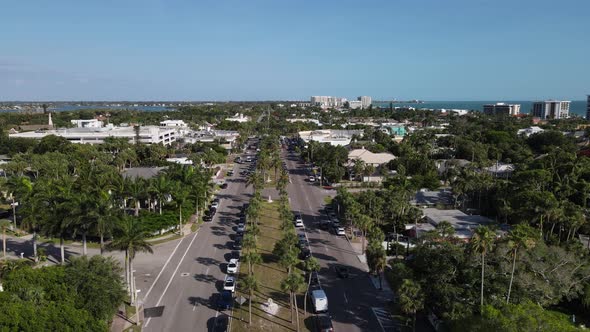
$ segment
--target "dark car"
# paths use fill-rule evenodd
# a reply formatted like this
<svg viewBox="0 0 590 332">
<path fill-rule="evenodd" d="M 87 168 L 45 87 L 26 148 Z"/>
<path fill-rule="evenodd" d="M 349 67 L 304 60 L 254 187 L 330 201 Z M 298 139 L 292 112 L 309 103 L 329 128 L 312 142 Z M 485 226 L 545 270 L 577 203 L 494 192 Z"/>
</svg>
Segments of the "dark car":
<svg viewBox="0 0 590 332">
<path fill-rule="evenodd" d="M 242 248 L 242 237 L 240 236 L 236 236 L 234 242 L 233 246 L 235 250 L 241 250 Z"/>
<path fill-rule="evenodd" d="M 310 283 L 312 286 L 319 285 L 319 276 L 317 272 L 316 271 L 312 271 L 314 272 L 311 272 L 310 281 Z M 308 277 L 309 279 L 309 276 Z"/>
<path fill-rule="evenodd" d="M 226 183 L 222 183 L 224 184 L 221 184 L 220 188 L 222 189 L 226 189 L 228 186 L 228 184 Z"/>
<path fill-rule="evenodd" d="M 211 222 L 213 218 L 212 217 L 211 215 L 207 213 L 207 215 L 206 213 L 203 217 L 203 221 L 206 222 Z"/>
<path fill-rule="evenodd" d="M 304 249 L 309 247 L 309 242 L 305 239 L 300 239 L 298 243 L 300 249 Z"/>
<path fill-rule="evenodd" d="M 228 331 L 229 317 L 225 314 L 220 314 L 215 320 L 215 322 L 213 330 L 215 332 L 224 332 Z"/>
<path fill-rule="evenodd" d="M 231 308 L 233 299 L 231 291 L 224 291 L 226 290 L 219 292 L 217 299 L 217 306 L 219 310 L 228 310 Z"/>
<path fill-rule="evenodd" d="M 331 224 L 331 220 L 326 217 L 322 217 L 322 219 L 320 221 L 320 228 L 325 229 L 323 230 L 328 230 L 330 227 L 332 223 Z"/>
<path fill-rule="evenodd" d="M 349 271 L 347 267 L 343 266 L 335 266 L 335 270 L 338 276 L 339 277 L 344 279 L 349 277 Z"/>
<path fill-rule="evenodd" d="M 311 256 L 311 252 L 309 248 L 304 248 L 300 250 L 299 258 L 303 260 L 306 260 L 310 258 Z"/>
<path fill-rule="evenodd" d="M 213 207 L 210 207 L 208 213 L 211 217 L 214 217 L 217 211 L 217 209 Z"/>
<path fill-rule="evenodd" d="M 316 318 L 316 323 L 317 331 L 320 332 L 332 332 L 334 331 L 331 318 L 330 316 L 326 314 L 321 314 L 323 315 L 317 315 Z"/>
</svg>

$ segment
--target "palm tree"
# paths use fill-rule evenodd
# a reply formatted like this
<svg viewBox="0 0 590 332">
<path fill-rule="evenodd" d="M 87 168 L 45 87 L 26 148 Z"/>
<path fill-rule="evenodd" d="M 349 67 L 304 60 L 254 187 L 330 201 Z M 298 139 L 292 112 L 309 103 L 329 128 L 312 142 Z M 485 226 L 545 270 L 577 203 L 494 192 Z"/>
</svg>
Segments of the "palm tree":
<svg viewBox="0 0 590 332">
<path fill-rule="evenodd" d="M 143 228 L 140 222 L 137 218 L 133 218 L 125 217 L 117 226 L 113 241 L 107 246 L 107 250 L 111 251 L 114 250 L 125 251 L 125 257 L 126 279 L 132 303 L 135 302 L 135 286 L 133 278 L 133 260 L 135 257 L 136 253 L 141 252 L 153 253 L 152 246 L 146 239 L 149 235 Z"/>
<path fill-rule="evenodd" d="M 172 196 L 176 204 L 179 209 L 179 232 L 181 236 L 183 235 L 183 231 L 182 226 L 183 228 L 182 220 L 183 222 L 182 215 L 182 206 L 188 199 L 189 194 L 184 188 L 182 184 L 179 184 L 175 189 Z"/>
<path fill-rule="evenodd" d="M 371 271 L 378 274 L 379 279 L 380 283 L 380 289 L 382 289 L 382 282 L 381 273 L 384 271 L 387 264 L 386 257 L 386 253 L 381 244 L 381 241 L 372 240 L 369 244 L 366 253 L 367 263 Z"/>
<path fill-rule="evenodd" d="M 264 179 L 259 172 L 253 172 L 247 177 L 246 182 L 246 187 L 253 186 L 255 191 L 262 189 L 264 181 Z"/>
<path fill-rule="evenodd" d="M 524 224 L 518 224 L 509 232 L 508 237 L 508 246 L 512 249 L 513 253 L 513 259 L 511 275 L 507 296 L 506 303 L 509 303 L 510 299 L 511 290 L 513 282 L 516 264 L 517 253 L 520 248 L 529 249 L 535 246 L 537 237 L 533 228 L 528 225 Z"/>
<path fill-rule="evenodd" d="M 494 232 L 489 228 L 485 226 L 478 226 L 475 230 L 473 235 L 471 239 L 471 244 L 473 251 L 481 253 L 482 264 L 481 265 L 481 272 L 480 307 L 484 308 L 483 307 L 484 299 L 484 286 L 485 264 L 485 257 L 488 251 L 492 249 L 496 237 Z"/>
<path fill-rule="evenodd" d="M 291 274 L 292 270 L 292 269 L 298 262 L 298 248 L 294 247 L 293 247 L 283 252 L 283 253 L 279 258 L 279 265 L 280 265 L 286 269 L 289 275 Z"/>
<path fill-rule="evenodd" d="M 259 286 L 256 277 L 253 275 L 249 275 L 242 279 L 241 283 L 241 287 L 243 291 L 248 293 L 249 299 L 249 319 L 248 324 L 251 324 L 252 320 L 252 301 L 254 296 L 254 292 L 258 291 Z"/>
<path fill-rule="evenodd" d="M 6 219 L 1 219 L 0 222 L 0 227 L 2 230 L 3 251 L 3 258 L 6 259 L 6 228 L 10 227 L 11 223 L 11 221 Z"/>
<path fill-rule="evenodd" d="M 362 254 L 365 254 L 366 246 L 366 241 L 367 231 L 373 224 L 373 220 L 367 215 L 363 214 L 359 216 L 357 220 L 357 225 L 361 230 L 363 234 L 362 243 Z"/>
<path fill-rule="evenodd" d="M 134 207 L 135 211 L 134 214 L 136 217 L 139 216 L 139 211 L 141 208 L 141 202 L 145 197 L 146 193 L 145 188 L 146 190 L 145 180 L 138 177 L 133 179 L 126 179 L 125 184 L 126 190 L 125 188 L 126 193 L 130 199 L 134 202 Z"/>
<path fill-rule="evenodd" d="M 159 213 L 161 216 L 162 212 L 162 208 L 165 199 L 168 194 L 170 194 L 171 188 L 171 182 L 163 175 L 161 175 L 150 181 L 149 189 L 150 193 L 156 197 L 158 203 Z"/>
<path fill-rule="evenodd" d="M 304 313 L 306 316 L 307 312 L 306 307 L 307 301 L 307 297 L 311 284 L 311 277 L 313 272 L 317 272 L 319 271 L 321 267 L 318 260 L 314 257 L 311 257 L 305 261 L 304 264 L 305 269 L 308 273 L 308 281 L 306 291 L 304 297 Z"/>
<path fill-rule="evenodd" d="M 262 263 L 262 259 L 261 255 L 257 252 L 253 251 L 249 251 L 243 255 L 242 260 L 248 264 L 249 268 L 249 275 L 253 275 L 254 273 L 254 265 Z"/>
<path fill-rule="evenodd" d="M 291 323 L 293 323 L 293 309 L 295 309 L 297 324 L 297 331 L 299 331 L 299 324 L 297 303 L 296 298 L 296 294 L 302 287 L 305 283 L 303 278 L 299 273 L 295 273 L 287 276 L 281 283 L 281 289 L 286 292 L 289 292 L 290 297 L 291 315 Z"/>
<path fill-rule="evenodd" d="M 417 330 L 416 329 L 416 312 L 424 308 L 424 295 L 421 288 L 419 284 L 409 279 L 404 279 L 400 287 L 398 292 L 400 308 L 404 313 L 413 315 L 413 331 Z"/>
</svg>

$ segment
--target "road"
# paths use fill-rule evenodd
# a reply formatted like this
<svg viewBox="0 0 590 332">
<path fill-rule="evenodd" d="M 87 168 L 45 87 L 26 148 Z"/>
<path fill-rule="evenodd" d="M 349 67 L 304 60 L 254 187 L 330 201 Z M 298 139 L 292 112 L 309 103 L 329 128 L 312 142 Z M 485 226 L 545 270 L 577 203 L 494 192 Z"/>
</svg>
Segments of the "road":
<svg viewBox="0 0 590 332">
<path fill-rule="evenodd" d="M 374 285 L 369 278 L 367 266 L 361 263 L 351 245 L 344 237 L 339 237 L 314 226 L 314 221 L 319 218 L 325 197 L 334 194 L 306 181 L 308 177 L 299 157 L 294 153 L 285 153 L 284 157 L 290 174 L 291 183 L 287 189 L 292 209 L 302 214 L 313 256 L 319 260 L 321 266 L 320 275 L 320 282 L 328 298 L 329 312 L 333 320 L 334 330 L 339 331 L 389 331 L 394 330 L 382 328 L 376 318 L 372 308 L 385 306 L 388 299 Z M 334 270 L 335 265 L 343 265 L 348 267 L 351 276 L 347 279 L 339 279 Z M 308 311 L 310 306 L 308 302 Z"/>
<path fill-rule="evenodd" d="M 233 229 L 240 208 L 250 197 L 252 188 L 245 188 L 245 179 L 239 175 L 241 167 L 236 166 L 234 170 L 234 176 L 227 179 L 228 187 L 217 195 L 220 199 L 220 206 L 212 222 L 203 223 L 198 232 L 186 237 L 179 243 L 176 253 L 170 256 L 169 262 L 162 268 L 160 276 L 144 294 L 140 293 L 139 298 L 144 300 L 144 308 L 164 307 L 161 317 L 149 317 L 149 308 L 143 326 L 145 331 L 206 331 L 211 329 L 219 312 L 215 309 L 214 296 L 222 285 L 225 274 L 225 267 L 230 255 L 232 241 L 230 237 L 235 233 Z"/>
</svg>

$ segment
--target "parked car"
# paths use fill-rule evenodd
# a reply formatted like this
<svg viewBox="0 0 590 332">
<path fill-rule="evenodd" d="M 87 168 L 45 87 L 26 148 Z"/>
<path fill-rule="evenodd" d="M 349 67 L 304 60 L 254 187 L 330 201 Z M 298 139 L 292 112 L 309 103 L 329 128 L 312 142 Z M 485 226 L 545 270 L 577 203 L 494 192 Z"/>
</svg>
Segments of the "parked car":
<svg viewBox="0 0 590 332">
<path fill-rule="evenodd" d="M 322 314 L 320 315 L 315 316 L 316 322 L 317 331 L 320 332 L 333 332 L 334 330 L 331 318 L 328 314 Z"/>
<path fill-rule="evenodd" d="M 241 222 L 237 225 L 237 233 L 240 234 L 244 232 L 245 230 L 245 224 Z"/>
<path fill-rule="evenodd" d="M 311 183 L 315 182 L 316 180 L 314 176 L 309 176 L 308 181 Z"/>
<path fill-rule="evenodd" d="M 300 239 L 298 243 L 298 244 L 300 248 L 300 249 L 307 248 L 309 247 L 309 243 L 307 239 Z"/>
<path fill-rule="evenodd" d="M 313 271 L 312 273 L 311 271 L 311 276 L 310 283 L 312 286 L 319 285 L 319 276 L 317 271 Z"/>
<path fill-rule="evenodd" d="M 336 235 L 341 236 L 345 236 L 346 232 L 345 234 L 345 229 L 342 227 L 337 227 L 336 231 Z"/>
<path fill-rule="evenodd" d="M 344 279 L 349 277 L 349 271 L 347 267 L 339 265 L 338 265 L 334 267 L 334 268 L 338 276 L 339 277 Z"/>
<path fill-rule="evenodd" d="M 241 250 L 242 248 L 242 237 L 240 236 L 236 236 L 234 239 L 233 248 L 236 250 Z"/>
<path fill-rule="evenodd" d="M 231 291 L 223 290 L 218 294 L 217 301 L 217 306 L 219 310 L 228 310 L 231 308 L 232 304 L 232 300 L 233 300 Z"/>
<path fill-rule="evenodd" d="M 228 188 L 228 183 L 224 182 L 225 183 L 222 183 L 220 187 L 221 189 L 225 189 Z"/>
<path fill-rule="evenodd" d="M 229 177 L 233 176 L 234 175 L 234 171 L 233 170 L 229 170 L 226 175 Z"/>
<path fill-rule="evenodd" d="M 237 273 L 238 269 L 238 259 L 233 258 L 232 260 L 231 258 L 227 266 L 227 273 L 229 274 L 233 274 Z"/>
<path fill-rule="evenodd" d="M 303 240 L 307 239 L 306 234 L 304 233 L 298 233 L 298 240 Z"/>
<path fill-rule="evenodd" d="M 211 214 L 207 213 L 203 216 L 203 221 L 206 222 L 211 222 L 212 220 L 213 219 Z"/>
<path fill-rule="evenodd" d="M 219 206 L 219 201 L 213 200 L 215 201 L 212 201 L 210 208 L 215 209 L 217 209 Z"/>
<path fill-rule="evenodd" d="M 300 250 L 299 258 L 303 260 L 306 260 L 311 257 L 311 252 L 309 248 L 305 247 Z"/>
<path fill-rule="evenodd" d="M 326 217 L 322 217 L 320 220 L 320 228 L 327 230 L 331 225 L 331 221 Z"/>
<path fill-rule="evenodd" d="M 301 214 L 297 214 L 295 217 L 294 222 L 295 227 L 302 227 L 304 226 L 303 221 Z"/>
<path fill-rule="evenodd" d="M 229 316 L 225 314 L 220 314 L 219 316 L 215 318 L 214 323 L 213 332 L 227 332 L 228 330 L 229 320 Z"/>
<path fill-rule="evenodd" d="M 235 292 L 235 286 L 236 288 L 235 279 L 233 276 L 226 276 L 224 282 L 223 286 L 223 290 L 226 290 L 232 292 L 232 293 Z"/>
</svg>

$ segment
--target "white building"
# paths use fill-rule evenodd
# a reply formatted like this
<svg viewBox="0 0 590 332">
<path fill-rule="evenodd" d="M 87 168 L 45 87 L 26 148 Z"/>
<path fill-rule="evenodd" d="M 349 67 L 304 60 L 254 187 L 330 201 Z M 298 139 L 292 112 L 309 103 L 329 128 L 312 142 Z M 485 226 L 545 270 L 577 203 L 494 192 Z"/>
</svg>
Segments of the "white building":
<svg viewBox="0 0 590 332">
<path fill-rule="evenodd" d="M 369 96 L 361 96 L 356 99 L 361 102 L 361 106 L 363 109 L 368 108 L 371 106 L 372 102 L 372 98 Z"/>
<path fill-rule="evenodd" d="M 70 122 L 78 128 L 99 128 L 103 127 L 103 122 L 96 119 L 75 119 Z"/>
<path fill-rule="evenodd" d="M 350 144 L 353 135 L 357 135 L 362 136 L 365 130 L 334 130 L 328 129 L 326 130 L 304 131 L 298 132 L 299 136 L 305 143 L 309 143 L 311 141 L 315 141 L 321 143 L 328 143 L 335 146 L 345 146 Z"/>
<path fill-rule="evenodd" d="M 182 120 L 166 120 L 160 122 L 160 127 L 178 127 L 185 128 L 189 126 Z"/>
<path fill-rule="evenodd" d="M 377 167 L 389 162 L 397 158 L 391 153 L 374 153 L 364 148 L 351 150 L 348 155 L 349 166 L 354 165 L 354 160 L 362 160 L 365 165 L 371 165 Z"/>
<path fill-rule="evenodd" d="M 352 101 L 348 101 L 349 107 L 351 109 L 358 109 L 363 107 L 362 104 L 362 102 L 357 100 L 357 101 L 350 100 Z"/>
<path fill-rule="evenodd" d="M 109 124 L 107 127 L 97 128 L 92 128 L 88 127 L 82 128 L 62 128 L 54 130 L 38 131 L 33 131 L 9 134 L 11 138 L 15 137 L 37 139 L 41 139 L 46 136 L 53 135 L 63 137 L 72 143 L 91 144 L 102 144 L 107 137 L 125 138 L 131 143 L 135 143 L 139 136 L 139 142 L 147 144 L 160 144 L 168 145 L 177 140 L 177 132 L 173 129 L 161 128 L 157 126 L 139 126 L 138 128 L 130 126 L 126 127 L 115 127 Z"/>
<path fill-rule="evenodd" d="M 521 106 L 520 104 L 513 104 L 497 103 L 495 104 L 487 104 L 483 106 L 483 110 L 485 114 L 493 115 L 498 114 L 502 114 L 514 116 L 519 115 Z"/>
<path fill-rule="evenodd" d="M 224 120 L 229 121 L 238 122 L 242 123 L 250 121 L 250 117 L 246 116 L 240 113 L 237 113 L 232 117 L 227 118 Z"/>
<path fill-rule="evenodd" d="M 301 118 L 289 118 L 285 120 L 291 123 L 300 122 L 307 122 L 314 123 L 318 126 L 322 126 L 322 124 L 319 120 L 315 119 Z"/>
<path fill-rule="evenodd" d="M 544 119 L 563 119 L 569 117 L 570 101 L 564 101 L 549 100 L 545 101 L 538 101 L 533 103 L 532 115 L 539 118 Z"/>
<path fill-rule="evenodd" d="M 347 100 L 346 98 L 335 97 L 331 96 L 312 96 L 310 101 L 312 106 L 318 106 L 322 108 L 337 108 L 342 107 Z"/>
<path fill-rule="evenodd" d="M 543 129 L 537 126 L 530 126 L 532 127 L 521 129 L 520 128 L 517 132 L 518 135 L 523 135 L 527 137 L 533 134 L 540 133 L 544 131 Z"/>
</svg>

